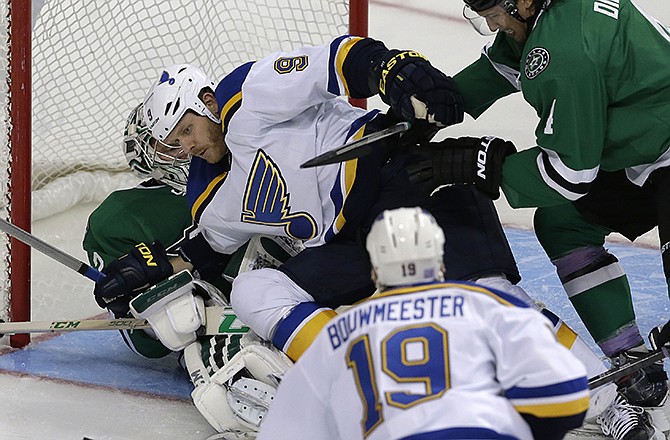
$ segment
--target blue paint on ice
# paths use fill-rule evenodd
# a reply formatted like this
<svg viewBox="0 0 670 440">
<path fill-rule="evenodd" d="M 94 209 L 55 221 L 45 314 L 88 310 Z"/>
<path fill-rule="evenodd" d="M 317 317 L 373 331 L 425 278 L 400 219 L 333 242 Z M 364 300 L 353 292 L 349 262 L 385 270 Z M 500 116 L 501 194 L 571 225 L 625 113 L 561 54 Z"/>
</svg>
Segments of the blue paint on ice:
<svg viewBox="0 0 670 440">
<path fill-rule="evenodd" d="M 0 357 L 0 369 L 14 371 L 40 377 L 71 381 L 123 390 L 177 398 L 189 398 L 192 387 L 187 374 L 179 365 L 176 353 L 160 359 L 146 359 L 134 353 L 126 345 L 117 331 L 92 331 L 90 332 L 72 332 L 29 345 L 25 349 L 12 352 Z"/>
</svg>

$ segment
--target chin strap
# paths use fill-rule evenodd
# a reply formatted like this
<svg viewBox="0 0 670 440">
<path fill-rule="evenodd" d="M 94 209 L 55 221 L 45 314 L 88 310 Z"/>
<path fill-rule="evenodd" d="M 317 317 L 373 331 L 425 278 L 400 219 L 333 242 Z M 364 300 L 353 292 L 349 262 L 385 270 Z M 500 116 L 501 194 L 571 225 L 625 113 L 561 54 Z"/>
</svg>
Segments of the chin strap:
<svg viewBox="0 0 670 440">
<path fill-rule="evenodd" d="M 527 20 L 520 16 L 516 2 L 517 1 L 511 0 L 503 0 L 499 6 L 508 14 L 517 20 L 523 23 L 527 23 Z"/>
</svg>

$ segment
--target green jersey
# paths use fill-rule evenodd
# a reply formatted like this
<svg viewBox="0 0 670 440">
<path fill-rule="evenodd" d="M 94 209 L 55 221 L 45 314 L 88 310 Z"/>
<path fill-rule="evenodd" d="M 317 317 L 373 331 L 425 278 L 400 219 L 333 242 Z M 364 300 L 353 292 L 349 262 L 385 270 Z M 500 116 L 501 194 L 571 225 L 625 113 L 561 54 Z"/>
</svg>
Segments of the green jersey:
<svg viewBox="0 0 670 440">
<path fill-rule="evenodd" d="M 83 244 L 91 265 L 100 269 L 124 255 L 139 242 L 151 242 L 157 240 L 167 247 L 183 239 L 184 231 L 192 225 L 191 216 L 186 196 L 174 194 L 170 187 L 150 179 L 134 188 L 116 191 L 109 195 L 90 215 Z M 300 250 L 302 246 L 293 242 L 280 245 L 281 238 L 258 237 L 257 243 L 248 251 L 251 242 L 246 243 L 231 256 L 221 277 L 211 280 L 212 284 L 225 295 L 229 295 L 231 288 L 230 280 L 243 271 L 264 267 L 276 267 Z M 156 358 L 165 356 L 172 352 L 144 331 L 121 331 L 124 340 L 131 349 L 145 357 Z"/>
<path fill-rule="evenodd" d="M 157 240 L 167 247 L 181 239 L 185 229 L 191 225 L 192 221 L 186 197 L 174 194 L 171 187 L 148 180 L 134 188 L 115 191 L 111 194 L 93 211 L 88 220 L 87 228 L 83 243 L 91 265 L 100 269 L 124 255 L 139 242 L 150 243 Z"/>
<path fill-rule="evenodd" d="M 521 90 L 527 103 L 533 106 L 540 120 L 535 131 L 537 146 L 512 155 L 504 163 L 502 188 L 512 207 L 534 207 L 555 205 L 578 199 L 587 193 L 599 170 L 610 171 L 625 170 L 628 179 L 641 187 L 654 169 L 670 166 L 670 31 L 628 0 L 553 0 L 549 8 L 539 14 L 525 44 L 519 44 L 503 33 L 499 33 L 493 42 L 486 46 L 480 59 L 453 77 L 463 93 L 468 114 L 477 117 L 499 98 Z"/>
<path fill-rule="evenodd" d="M 158 240 L 165 246 L 169 246 L 182 238 L 185 229 L 191 225 L 192 221 L 186 197 L 174 193 L 172 187 L 150 180 L 130 189 L 118 190 L 112 193 L 93 211 L 89 217 L 83 245 L 91 265 L 100 269 L 124 255 L 138 243 Z M 171 352 L 158 341 L 143 331 L 121 331 L 122 335 L 127 345 L 136 352 L 147 357 L 156 358 L 165 356 Z"/>
</svg>

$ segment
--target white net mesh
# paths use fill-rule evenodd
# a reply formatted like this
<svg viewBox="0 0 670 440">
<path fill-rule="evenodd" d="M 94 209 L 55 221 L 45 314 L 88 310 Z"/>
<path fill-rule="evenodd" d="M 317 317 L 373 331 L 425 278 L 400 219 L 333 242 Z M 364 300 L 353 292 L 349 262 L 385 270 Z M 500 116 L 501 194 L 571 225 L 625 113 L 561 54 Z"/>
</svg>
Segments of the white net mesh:
<svg viewBox="0 0 670 440">
<path fill-rule="evenodd" d="M 121 148 L 122 133 L 127 115 L 142 98 L 162 67 L 177 63 L 190 63 L 200 67 L 216 81 L 242 63 L 262 57 L 276 50 L 290 50 L 301 46 L 325 43 L 335 36 L 348 32 L 349 1 L 340 0 L 33 0 L 32 90 L 33 220 L 53 215 L 82 201 L 102 200 L 112 189 L 128 185 L 131 179 Z M 1 75 L 6 78 L 6 43 L 0 40 Z M 0 180 L 6 183 L 7 152 L 1 152 Z M 8 6 L 0 0 L 0 20 L 6 20 Z M 7 130 L 0 132 L 0 141 L 7 145 Z M 0 81 L 2 96 L 7 97 L 5 81 Z"/>
<path fill-rule="evenodd" d="M 261 1 L 205 0 L 127 0 L 110 2 L 106 0 L 46 0 L 35 22 L 33 50 L 33 189 L 39 189 L 52 180 L 77 170 L 98 170 L 124 171 L 128 168 L 119 147 L 124 122 L 131 108 L 138 103 L 163 66 L 183 62 L 199 66 L 214 79 L 218 79 L 241 63 L 261 57 L 275 50 L 287 50 L 303 45 L 322 43 L 339 34 L 347 32 L 347 1 L 311 1 L 265 0 Z"/>
</svg>

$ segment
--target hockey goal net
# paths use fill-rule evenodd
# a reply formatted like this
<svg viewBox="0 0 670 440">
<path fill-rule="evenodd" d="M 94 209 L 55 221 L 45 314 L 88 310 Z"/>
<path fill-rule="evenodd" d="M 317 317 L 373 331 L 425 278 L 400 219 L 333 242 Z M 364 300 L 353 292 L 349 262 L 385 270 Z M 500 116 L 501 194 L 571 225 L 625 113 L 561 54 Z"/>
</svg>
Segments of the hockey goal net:
<svg viewBox="0 0 670 440">
<path fill-rule="evenodd" d="M 134 184 L 121 150 L 122 133 L 128 112 L 139 102 L 163 65 L 190 63 L 199 66 L 214 79 L 218 79 L 243 62 L 256 59 L 276 50 L 287 50 L 306 45 L 321 44 L 342 33 L 364 35 L 367 31 L 367 0 L 32 0 L 32 14 L 25 9 L 30 0 L 2 0 L 0 11 L 2 22 L 0 73 L 9 79 L 0 83 L 3 98 L 5 129 L 0 131 L 0 141 L 6 146 L 0 153 L 0 180 L 4 194 L 1 215 L 29 231 L 32 221 L 54 215 L 79 203 L 103 199 L 111 190 Z M 3 237 L 0 246 L 5 269 L 0 278 L 3 303 L 0 318 L 17 321 L 29 320 L 30 314 L 30 254 L 21 256 L 23 245 Z M 24 334 L 12 339 L 12 345 L 23 345 L 29 340 Z"/>
</svg>

